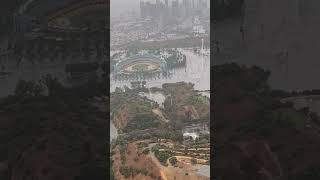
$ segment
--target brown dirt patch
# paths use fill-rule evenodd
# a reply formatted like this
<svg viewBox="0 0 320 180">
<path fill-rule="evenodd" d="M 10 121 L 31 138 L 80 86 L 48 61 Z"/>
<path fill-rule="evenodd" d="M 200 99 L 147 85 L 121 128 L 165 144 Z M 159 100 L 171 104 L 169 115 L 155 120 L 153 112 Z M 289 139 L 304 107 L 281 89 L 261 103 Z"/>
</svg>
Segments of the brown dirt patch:
<svg viewBox="0 0 320 180">
<path fill-rule="evenodd" d="M 138 150 L 136 143 L 131 143 L 127 145 L 126 155 L 126 159 L 125 166 L 137 168 L 135 169 L 143 169 L 143 168 L 147 170 L 149 174 L 153 174 L 156 178 L 160 176 L 160 170 L 157 166 L 151 159 L 149 156 L 144 154 Z M 115 153 L 112 158 L 113 162 L 113 169 L 117 180 L 124 180 L 126 179 L 122 174 L 121 176 L 120 169 L 121 163 L 119 147 L 117 146 L 115 149 Z M 130 180 L 150 180 L 155 179 L 149 176 L 146 176 L 142 174 L 138 174 L 132 177 L 129 177 Z"/>
</svg>

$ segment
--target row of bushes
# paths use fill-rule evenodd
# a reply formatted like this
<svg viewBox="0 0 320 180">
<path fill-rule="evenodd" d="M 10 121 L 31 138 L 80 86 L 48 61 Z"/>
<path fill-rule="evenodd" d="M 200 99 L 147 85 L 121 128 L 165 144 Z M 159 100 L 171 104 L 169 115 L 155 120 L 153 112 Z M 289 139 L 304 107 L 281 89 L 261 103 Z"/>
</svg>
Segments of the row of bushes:
<svg viewBox="0 0 320 180">
<path fill-rule="evenodd" d="M 143 168 L 141 169 L 130 167 L 125 166 L 121 166 L 120 168 L 120 172 L 125 178 L 129 178 L 130 176 L 134 176 L 138 174 L 143 174 L 143 175 L 152 177 L 153 179 L 157 178 L 156 176 L 151 173 L 148 172 L 147 169 Z"/>
</svg>

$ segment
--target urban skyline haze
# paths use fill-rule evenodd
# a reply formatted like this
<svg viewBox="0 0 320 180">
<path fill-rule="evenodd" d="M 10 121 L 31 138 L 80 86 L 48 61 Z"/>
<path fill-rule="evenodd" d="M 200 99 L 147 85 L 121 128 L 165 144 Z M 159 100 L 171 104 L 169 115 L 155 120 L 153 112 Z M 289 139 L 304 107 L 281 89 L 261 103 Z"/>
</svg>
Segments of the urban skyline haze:
<svg viewBox="0 0 320 180">
<path fill-rule="evenodd" d="M 110 0 L 111 17 L 116 17 L 127 11 L 134 11 L 139 12 L 140 5 L 140 1 L 143 1 L 148 2 L 146 1 L 152 2 L 156 2 L 156 0 Z M 209 7 L 210 3 L 210 0 L 206 0 Z M 170 3 L 174 0 L 169 0 L 169 4 L 172 4 Z M 183 0 L 179 0 L 179 2 L 183 2 Z M 162 1 L 164 2 L 164 0 L 159 0 Z M 196 1 L 198 0 L 194 0 Z"/>
</svg>

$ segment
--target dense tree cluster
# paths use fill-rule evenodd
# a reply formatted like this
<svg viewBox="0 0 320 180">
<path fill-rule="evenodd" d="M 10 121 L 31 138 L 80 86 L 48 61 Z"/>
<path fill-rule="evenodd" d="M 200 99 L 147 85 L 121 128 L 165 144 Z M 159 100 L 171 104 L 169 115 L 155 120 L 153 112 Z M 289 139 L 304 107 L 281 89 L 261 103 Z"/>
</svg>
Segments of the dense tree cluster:
<svg viewBox="0 0 320 180">
<path fill-rule="evenodd" d="M 170 50 L 171 55 L 167 58 L 165 59 L 167 63 L 167 67 L 170 69 L 185 67 L 186 65 L 186 59 L 187 61 L 186 55 L 182 54 L 181 52 L 171 51 Z"/>
<path fill-rule="evenodd" d="M 148 169 L 143 168 L 141 169 L 130 167 L 124 166 L 120 166 L 120 173 L 126 178 L 128 178 L 135 175 L 139 174 L 139 173 L 144 175 L 145 176 L 150 176 L 154 178 L 156 177 L 152 174 L 149 174 L 147 170 Z"/>
<path fill-rule="evenodd" d="M 176 157 L 171 157 L 170 160 L 169 160 L 172 165 L 175 166 L 177 163 L 178 162 Z"/>
<path fill-rule="evenodd" d="M 169 151 L 162 151 L 158 150 L 154 152 L 156 157 L 162 164 L 166 165 L 167 159 L 171 157 L 172 155 L 173 154 Z"/>
<path fill-rule="evenodd" d="M 124 127 L 123 132 L 129 132 L 135 130 L 141 130 L 151 128 L 155 128 L 159 126 L 160 124 L 160 122 L 159 117 L 153 114 L 146 113 L 144 114 L 139 114 L 134 117 L 129 122 L 125 128 Z"/>
</svg>

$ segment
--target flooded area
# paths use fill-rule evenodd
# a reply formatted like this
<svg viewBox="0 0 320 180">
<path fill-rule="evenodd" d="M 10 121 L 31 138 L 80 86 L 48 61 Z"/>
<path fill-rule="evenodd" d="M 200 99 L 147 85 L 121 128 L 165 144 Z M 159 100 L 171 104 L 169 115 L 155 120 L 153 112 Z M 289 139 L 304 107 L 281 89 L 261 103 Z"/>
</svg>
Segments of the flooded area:
<svg viewBox="0 0 320 180">
<path fill-rule="evenodd" d="M 190 49 L 182 49 L 181 52 L 186 55 L 187 59 L 186 67 L 184 68 L 175 69 L 171 70 L 172 76 L 166 79 L 164 78 L 162 79 L 146 80 L 146 87 L 148 88 L 155 87 L 162 88 L 162 85 L 165 83 L 187 82 L 193 83 L 195 90 L 210 90 L 210 57 L 208 52 L 206 56 L 202 56 L 199 54 L 195 53 Z M 140 95 L 145 97 L 158 103 L 160 107 L 163 107 L 163 103 L 166 97 L 160 92 L 149 92 L 147 93 L 141 91 Z M 123 87 L 125 86 L 130 87 L 130 81 L 119 81 L 111 80 L 110 87 L 110 92 L 114 92 L 116 87 Z M 117 137 L 117 131 L 115 127 L 111 121 L 110 124 L 110 138 L 114 138 Z M 210 98 L 210 92 L 200 92 L 198 93 L 209 98 Z"/>
<path fill-rule="evenodd" d="M 188 49 L 181 50 L 181 52 L 186 55 L 187 59 L 186 67 L 184 68 L 175 69 L 171 70 L 172 76 L 166 79 L 146 80 L 146 88 L 156 87 L 161 88 L 164 83 L 170 83 L 183 82 L 181 81 L 193 83 L 196 90 L 210 90 L 210 56 L 202 56 L 193 52 L 192 50 Z M 163 107 L 163 103 L 166 97 L 160 92 L 148 93 L 142 93 L 139 95 L 145 96 L 149 99 L 154 101 L 158 103 L 160 107 Z M 114 92 L 116 87 L 123 87 L 125 86 L 130 87 L 130 81 L 117 81 L 113 80 L 110 84 L 110 92 Z M 210 92 L 199 92 L 203 95 L 210 98 Z M 111 134 L 110 137 L 116 137 L 116 134 Z M 111 121 L 111 129 L 115 128 Z M 117 132 L 116 130 L 112 130 L 111 133 Z"/>
<path fill-rule="evenodd" d="M 163 83 L 170 83 L 183 82 L 181 81 L 193 83 L 196 90 L 210 90 L 210 56 L 202 56 L 193 52 L 192 50 L 188 49 L 182 49 L 184 50 L 179 50 L 185 55 L 186 55 L 187 60 L 186 61 L 186 67 L 184 68 L 174 69 L 169 71 L 172 75 L 170 76 L 172 77 L 153 80 L 146 80 L 146 86 L 147 88 L 156 87 L 161 88 Z M 115 91 L 116 86 L 117 87 L 122 87 L 126 86 L 130 87 L 130 81 L 118 81 L 112 80 L 110 87 L 111 92 Z"/>
</svg>

